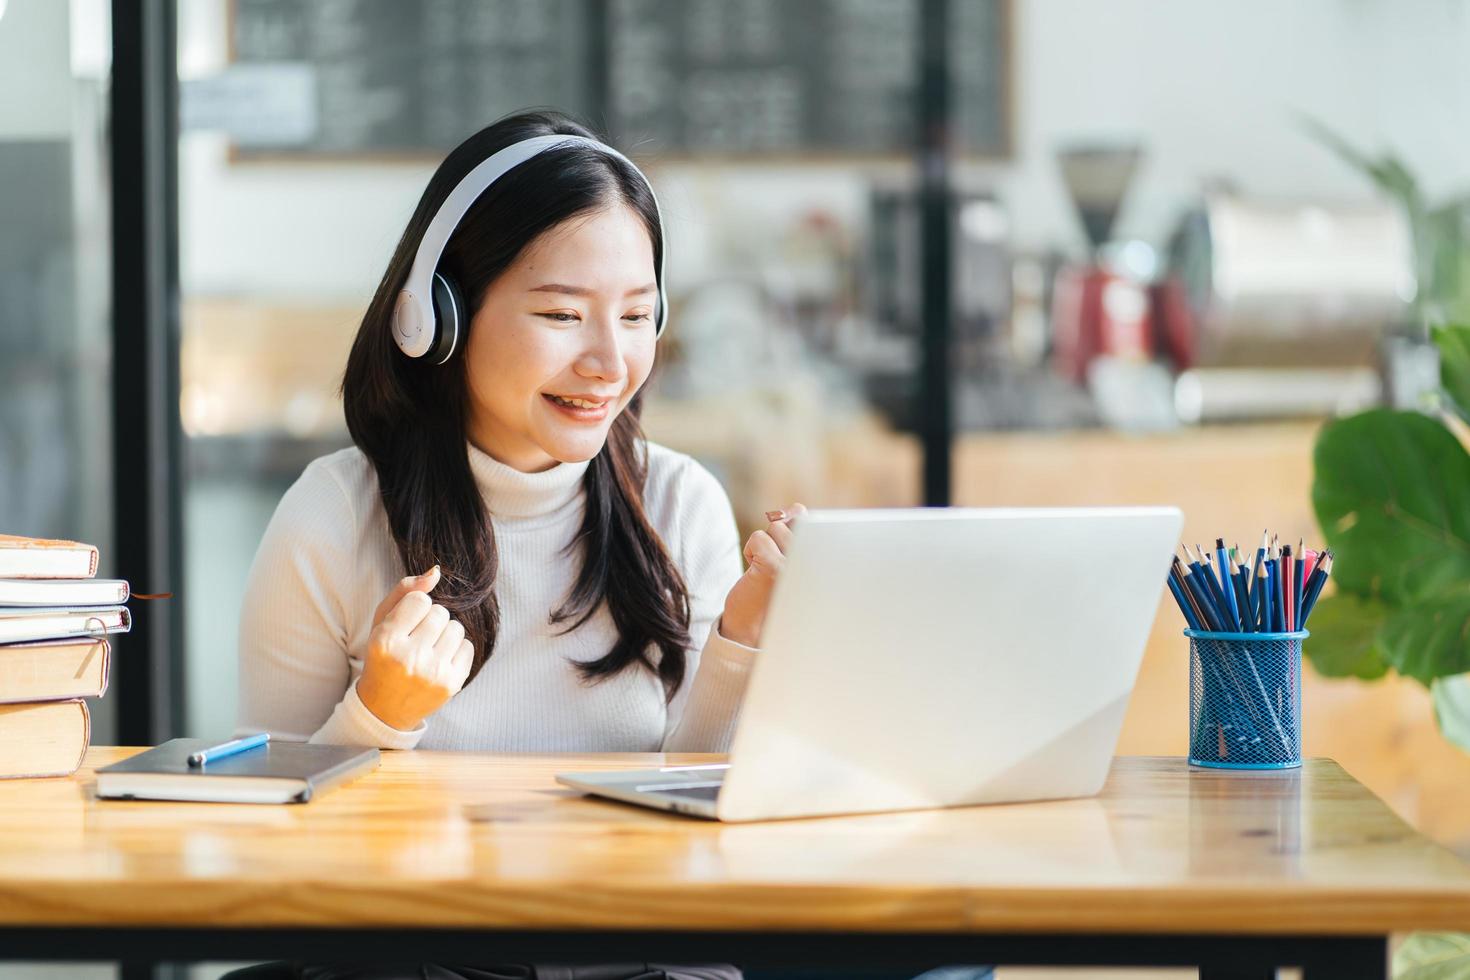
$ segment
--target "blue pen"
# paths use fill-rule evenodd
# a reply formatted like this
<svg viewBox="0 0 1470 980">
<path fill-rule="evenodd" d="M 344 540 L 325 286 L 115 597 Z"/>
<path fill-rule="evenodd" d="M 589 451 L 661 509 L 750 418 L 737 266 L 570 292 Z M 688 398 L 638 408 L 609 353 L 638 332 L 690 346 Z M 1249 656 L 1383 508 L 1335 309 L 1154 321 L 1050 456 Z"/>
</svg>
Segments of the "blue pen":
<svg viewBox="0 0 1470 980">
<path fill-rule="evenodd" d="M 188 765 L 195 767 L 201 767 L 208 763 L 265 745 L 269 742 L 269 733 L 259 733 L 254 735 L 243 737 L 203 749 L 188 756 Z"/>
</svg>

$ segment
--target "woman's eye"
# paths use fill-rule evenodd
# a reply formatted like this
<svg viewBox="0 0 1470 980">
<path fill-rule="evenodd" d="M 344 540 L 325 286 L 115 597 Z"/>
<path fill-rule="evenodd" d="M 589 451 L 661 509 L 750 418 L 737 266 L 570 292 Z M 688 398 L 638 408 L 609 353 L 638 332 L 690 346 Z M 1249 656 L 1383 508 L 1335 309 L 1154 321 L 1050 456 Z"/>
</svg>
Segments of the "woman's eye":
<svg viewBox="0 0 1470 980">
<path fill-rule="evenodd" d="M 646 313 L 640 313 L 636 314 L 629 314 L 624 319 L 634 322 L 645 322 L 651 319 L 650 315 Z"/>
<path fill-rule="evenodd" d="M 576 314 L 561 312 L 555 312 L 551 313 L 542 313 L 537 315 L 562 323 L 574 322 L 577 318 Z"/>
</svg>

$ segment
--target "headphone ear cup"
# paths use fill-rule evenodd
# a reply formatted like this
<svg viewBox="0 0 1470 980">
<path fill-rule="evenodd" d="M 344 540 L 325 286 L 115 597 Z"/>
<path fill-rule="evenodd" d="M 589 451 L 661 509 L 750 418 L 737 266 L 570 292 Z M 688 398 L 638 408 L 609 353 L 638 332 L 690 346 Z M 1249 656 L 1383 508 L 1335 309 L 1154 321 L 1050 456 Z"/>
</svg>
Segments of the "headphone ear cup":
<svg viewBox="0 0 1470 980">
<path fill-rule="evenodd" d="M 435 316 L 433 341 L 424 358 L 432 364 L 445 364 L 459 347 L 468 327 L 467 313 L 462 294 L 452 279 L 436 271 L 432 280 L 432 300 Z"/>
</svg>

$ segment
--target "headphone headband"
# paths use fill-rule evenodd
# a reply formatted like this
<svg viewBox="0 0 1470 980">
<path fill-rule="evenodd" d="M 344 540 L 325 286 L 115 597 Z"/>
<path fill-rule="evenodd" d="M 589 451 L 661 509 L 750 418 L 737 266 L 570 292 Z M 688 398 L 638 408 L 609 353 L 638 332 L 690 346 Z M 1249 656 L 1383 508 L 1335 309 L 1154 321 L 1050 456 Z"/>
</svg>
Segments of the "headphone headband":
<svg viewBox="0 0 1470 980">
<path fill-rule="evenodd" d="M 457 301 L 450 302 L 454 309 L 451 336 L 440 338 L 442 325 L 435 322 L 434 293 L 437 287 L 452 294 L 454 289 L 436 269 L 449 239 L 471 206 L 494 182 L 519 165 L 550 149 L 576 145 L 590 146 L 627 164 L 644 182 L 652 197 L 662 236 L 662 218 L 652 186 L 640 169 L 622 153 L 599 141 L 578 135 L 555 134 L 529 138 L 497 151 L 473 168 L 453 189 L 432 218 L 420 242 L 406 282 L 399 293 L 393 313 L 392 330 L 399 348 L 409 357 L 422 357 L 436 348 L 446 348 L 438 363 L 445 363 L 459 344 L 460 324 L 465 314 Z M 657 277 L 658 291 L 655 325 L 656 335 L 660 335 L 668 317 L 663 271 L 665 250 L 660 242 Z"/>
</svg>

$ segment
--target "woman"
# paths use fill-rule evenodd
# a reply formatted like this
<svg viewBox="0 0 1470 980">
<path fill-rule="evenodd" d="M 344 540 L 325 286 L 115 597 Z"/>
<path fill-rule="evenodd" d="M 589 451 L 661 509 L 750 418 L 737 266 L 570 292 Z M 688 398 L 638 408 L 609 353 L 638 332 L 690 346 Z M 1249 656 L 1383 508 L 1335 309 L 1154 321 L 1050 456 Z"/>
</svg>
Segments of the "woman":
<svg viewBox="0 0 1470 980">
<path fill-rule="evenodd" d="M 729 500 L 716 480 L 693 459 L 645 441 L 638 424 L 642 386 L 650 374 L 662 318 L 662 231 L 653 191 L 637 168 L 569 120 L 550 112 L 507 117 L 465 141 L 437 168 L 393 256 L 352 346 L 343 383 L 344 410 L 355 447 L 315 460 L 282 498 L 252 567 L 242 614 L 240 728 L 289 739 L 408 748 L 540 752 L 719 751 L 726 749 L 790 533 L 786 520 L 804 509 L 794 504 L 746 542 L 744 574 Z M 572 136 L 513 165 L 471 199 L 464 190 L 498 152 L 550 135 Z M 434 312 L 417 317 L 410 273 L 421 251 L 434 275 Z M 650 968 L 598 976 L 738 977 L 732 967 Z M 451 336 L 461 304 L 464 330 Z M 436 263 L 432 245 L 447 234 Z M 469 206 L 455 223 L 456 200 Z"/>
</svg>

